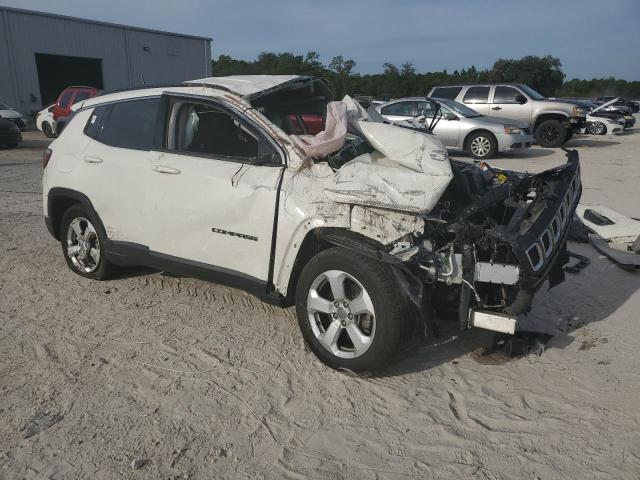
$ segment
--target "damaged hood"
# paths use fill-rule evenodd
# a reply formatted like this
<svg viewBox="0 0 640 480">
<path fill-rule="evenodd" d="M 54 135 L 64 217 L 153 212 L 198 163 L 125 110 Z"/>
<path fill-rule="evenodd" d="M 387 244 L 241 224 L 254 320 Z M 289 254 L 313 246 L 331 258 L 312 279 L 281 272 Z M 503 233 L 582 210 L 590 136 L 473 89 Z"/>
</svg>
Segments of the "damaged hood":
<svg viewBox="0 0 640 480">
<path fill-rule="evenodd" d="M 185 82 L 188 85 L 201 85 L 210 86 L 228 91 L 241 96 L 250 98 L 271 90 L 282 87 L 288 84 L 300 81 L 306 81 L 311 78 L 297 75 L 232 75 L 234 76 L 213 77 L 198 79 Z"/>
<path fill-rule="evenodd" d="M 347 107 L 347 113 L 349 129 L 364 138 L 376 151 L 358 156 L 341 167 L 335 174 L 333 184 L 325 188 L 326 197 L 335 202 L 371 206 L 420 214 L 428 213 L 436 204 L 448 186 L 453 176 L 446 149 L 443 144 L 432 135 L 386 123 L 370 121 L 368 116 L 358 104 L 347 96 L 343 101 Z"/>
</svg>

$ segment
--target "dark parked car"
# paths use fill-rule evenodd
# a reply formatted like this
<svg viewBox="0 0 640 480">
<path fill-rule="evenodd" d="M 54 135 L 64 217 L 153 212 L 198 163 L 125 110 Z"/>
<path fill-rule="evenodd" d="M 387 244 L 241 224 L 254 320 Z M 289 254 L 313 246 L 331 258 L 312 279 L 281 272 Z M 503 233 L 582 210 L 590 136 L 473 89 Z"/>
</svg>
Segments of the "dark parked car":
<svg viewBox="0 0 640 480">
<path fill-rule="evenodd" d="M 2 119 L 0 117 L 0 147 L 16 148 L 20 142 L 21 142 L 22 138 L 20 130 L 16 124 L 8 120 Z"/>
<path fill-rule="evenodd" d="M 633 113 L 638 113 L 640 110 L 640 105 L 638 102 L 630 101 L 620 97 L 613 105 L 616 106 L 622 106 L 630 108 Z M 612 96 L 603 96 L 598 98 L 597 96 L 596 101 L 603 103 L 608 102 L 617 98 L 618 97 Z"/>
</svg>

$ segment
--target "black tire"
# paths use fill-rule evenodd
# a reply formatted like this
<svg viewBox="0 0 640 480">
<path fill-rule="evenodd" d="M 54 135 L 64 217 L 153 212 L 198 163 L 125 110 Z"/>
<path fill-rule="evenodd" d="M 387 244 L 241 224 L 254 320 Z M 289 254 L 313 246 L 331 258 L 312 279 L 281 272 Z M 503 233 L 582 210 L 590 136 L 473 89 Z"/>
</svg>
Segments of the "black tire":
<svg viewBox="0 0 640 480">
<path fill-rule="evenodd" d="M 64 257 L 70 269 L 75 273 L 81 276 L 97 280 L 104 280 L 112 277 L 117 270 L 115 266 L 108 261 L 105 255 L 105 235 L 101 224 L 97 218 L 80 205 L 75 205 L 66 210 L 63 216 L 60 227 L 60 241 Z M 78 219 L 81 227 L 83 223 L 81 219 L 85 220 L 92 228 L 95 235 L 90 235 L 91 239 L 87 243 L 93 247 L 98 246 L 99 255 L 97 263 L 88 257 L 85 259 L 92 264 L 90 269 L 83 269 L 81 264 L 77 257 L 75 262 L 69 252 L 69 232 L 71 224 Z M 86 226 L 84 232 L 87 232 Z"/>
<path fill-rule="evenodd" d="M 46 138 L 53 138 L 56 136 L 53 131 L 51 126 L 48 122 L 44 122 L 42 125 L 42 130 Z"/>
<path fill-rule="evenodd" d="M 543 147 L 553 148 L 560 147 L 565 141 L 567 134 L 567 128 L 561 121 L 553 119 L 542 121 L 542 123 L 537 127 L 535 134 L 537 143 Z"/>
<path fill-rule="evenodd" d="M 296 306 L 298 321 L 304 340 L 314 354 L 329 367 L 336 369 L 343 369 L 360 374 L 377 372 L 389 365 L 404 344 L 410 332 L 410 323 L 406 305 L 398 301 L 401 296 L 392 273 L 387 266 L 370 258 L 339 247 L 335 247 L 323 251 L 311 259 L 302 270 L 296 290 Z M 311 314 L 316 329 L 320 328 L 320 313 L 310 313 L 307 308 L 307 298 L 314 283 L 327 272 L 339 270 L 356 279 L 367 292 L 374 310 L 373 336 L 367 350 L 361 355 L 355 358 L 344 358 L 331 352 L 321 344 L 312 327 Z M 327 314 L 322 318 L 331 323 L 345 324 L 344 317 L 337 314 Z M 338 335 L 336 344 L 342 339 L 341 335 L 349 335 L 346 326 Z M 352 315 L 350 321 L 357 324 L 359 315 Z M 352 301 L 348 297 L 345 293 L 345 300 Z M 323 327 L 325 334 L 329 327 Z M 341 341 L 349 342 L 350 338 Z"/>
<path fill-rule="evenodd" d="M 488 132 L 481 131 L 473 133 L 467 138 L 467 152 L 475 158 L 478 159 L 488 159 L 494 157 L 498 149 L 498 145 L 495 136 Z M 483 148 L 477 148 L 481 146 L 482 144 Z M 476 143 L 480 144 L 476 147 Z"/>
<path fill-rule="evenodd" d="M 567 132 L 565 139 L 565 143 L 569 141 L 573 136 L 574 135 L 574 131 L 568 127 Z"/>
</svg>

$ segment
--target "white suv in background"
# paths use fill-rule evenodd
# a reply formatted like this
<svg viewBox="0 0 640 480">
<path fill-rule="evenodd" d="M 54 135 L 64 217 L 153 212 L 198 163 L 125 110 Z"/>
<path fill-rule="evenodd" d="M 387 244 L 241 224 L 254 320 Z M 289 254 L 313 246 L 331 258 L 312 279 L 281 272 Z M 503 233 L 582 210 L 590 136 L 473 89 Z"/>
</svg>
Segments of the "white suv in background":
<svg viewBox="0 0 640 480">
<path fill-rule="evenodd" d="M 430 134 L 373 120 L 352 98 L 335 101 L 326 85 L 317 78 L 293 76 L 239 76 L 203 79 L 165 88 L 148 88 L 104 95 L 77 104 L 75 114 L 45 154 L 43 184 L 44 215 L 50 232 L 60 243 L 69 269 L 85 277 L 102 280 L 115 273 L 118 266 L 143 265 L 245 289 L 272 305 L 295 306 L 301 331 L 312 351 L 329 366 L 357 372 L 376 372 L 392 360 L 413 329 L 428 333 L 438 329 L 433 307 L 457 310 L 460 329 L 479 327 L 514 333 L 518 315 L 528 310 L 535 290 L 548 278 L 552 286 L 562 280 L 562 265 L 567 261 L 566 234 L 581 191 L 577 153 L 571 152 L 568 164 L 534 176 L 449 160 L 444 145 Z M 314 136 L 305 132 L 320 116 L 325 129 Z"/>
</svg>

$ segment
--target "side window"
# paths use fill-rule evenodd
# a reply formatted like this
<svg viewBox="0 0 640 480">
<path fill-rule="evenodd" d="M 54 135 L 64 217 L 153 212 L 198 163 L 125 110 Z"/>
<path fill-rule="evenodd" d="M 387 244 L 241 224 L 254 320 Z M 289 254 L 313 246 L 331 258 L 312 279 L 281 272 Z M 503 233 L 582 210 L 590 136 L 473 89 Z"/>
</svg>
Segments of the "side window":
<svg viewBox="0 0 640 480">
<path fill-rule="evenodd" d="M 382 114 L 387 115 L 410 116 L 415 116 L 414 110 L 415 102 L 397 102 L 382 108 Z"/>
<path fill-rule="evenodd" d="M 435 88 L 430 97 L 437 98 L 441 98 L 446 99 L 455 100 L 458 95 L 462 89 L 462 87 L 438 87 L 440 88 Z"/>
<path fill-rule="evenodd" d="M 427 117 L 433 117 L 434 115 L 433 107 L 433 103 L 429 102 L 418 102 L 417 105 L 417 110 L 418 114 L 423 114 Z"/>
<path fill-rule="evenodd" d="M 516 100 L 517 95 L 522 95 L 520 91 L 512 87 L 504 86 L 496 86 L 494 94 L 494 98 L 493 103 L 506 104 L 516 104 L 520 103 Z"/>
<path fill-rule="evenodd" d="M 123 102 L 97 108 L 91 116 L 85 132 L 100 142 L 115 147 L 139 150 L 151 150 L 153 147 L 155 130 L 160 102 L 159 98 Z M 92 122 L 98 124 L 95 128 Z"/>
<path fill-rule="evenodd" d="M 482 86 L 476 87 L 469 87 L 463 98 L 463 103 L 474 104 L 484 104 L 488 103 L 488 99 L 489 95 L 490 87 Z"/>
<path fill-rule="evenodd" d="M 265 142 L 261 142 L 258 135 L 231 115 L 212 105 L 184 102 L 174 102 L 172 107 L 169 128 L 169 150 L 222 157 L 254 162 L 265 156 L 260 153 Z"/>
<path fill-rule="evenodd" d="M 64 92 L 60 98 L 59 103 L 60 108 L 65 108 L 69 107 L 70 103 L 73 93 L 73 91 L 69 90 Z"/>
<path fill-rule="evenodd" d="M 97 106 L 93 111 L 85 127 L 84 132 L 87 136 L 97 140 L 99 136 L 102 129 L 102 124 L 105 117 L 111 106 Z"/>
<path fill-rule="evenodd" d="M 77 92 L 73 101 L 73 104 L 75 104 L 82 101 L 87 99 L 90 98 L 90 93 L 86 91 L 81 91 Z"/>
</svg>

